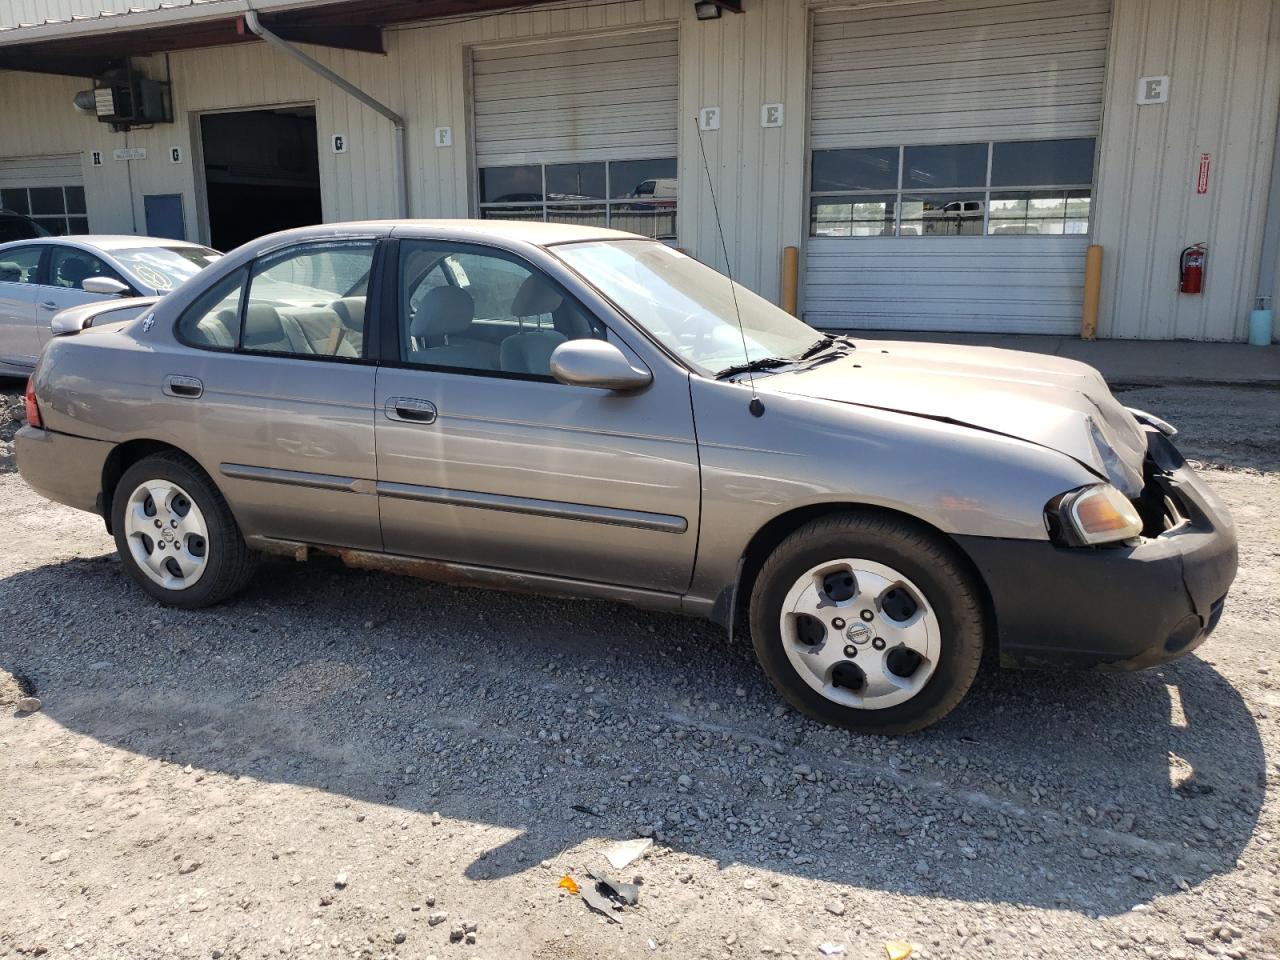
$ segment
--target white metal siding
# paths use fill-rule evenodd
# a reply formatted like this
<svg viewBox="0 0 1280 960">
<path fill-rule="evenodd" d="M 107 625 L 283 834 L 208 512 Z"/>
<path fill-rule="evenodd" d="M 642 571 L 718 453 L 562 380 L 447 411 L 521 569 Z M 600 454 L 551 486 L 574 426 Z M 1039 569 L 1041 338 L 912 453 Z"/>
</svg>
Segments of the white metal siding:
<svg viewBox="0 0 1280 960">
<path fill-rule="evenodd" d="M 1105 127 L 1099 160 L 1095 239 L 1105 248 L 1099 334 L 1114 338 L 1244 340 L 1259 269 L 1261 238 L 1280 97 L 1280 4 L 1267 0 L 1116 0 Z M 1177 291 L 1177 260 L 1182 247 L 1206 240 L 1209 252 L 1202 295 L 1183 295 Z M 1169 100 L 1166 104 L 1137 106 L 1134 95 L 1138 76 L 1171 75 Z M 1211 169 L 1207 193 L 1198 195 L 1195 184 L 1201 153 L 1211 154 Z"/>
<path fill-rule="evenodd" d="M 473 50 L 474 147 L 478 166 L 543 162 L 579 162 L 675 156 L 677 151 L 678 41 L 676 28 L 660 30 Z"/>
<path fill-rule="evenodd" d="M 1099 133 L 1111 0 L 935 0 L 923 3 L 815 13 L 811 71 L 810 146 L 815 149 L 1092 137 Z M 838 328 L 1070 333 L 1079 329 L 1084 254 L 1088 237 L 1026 237 L 811 238 L 806 245 L 805 318 L 815 325 Z"/>
</svg>

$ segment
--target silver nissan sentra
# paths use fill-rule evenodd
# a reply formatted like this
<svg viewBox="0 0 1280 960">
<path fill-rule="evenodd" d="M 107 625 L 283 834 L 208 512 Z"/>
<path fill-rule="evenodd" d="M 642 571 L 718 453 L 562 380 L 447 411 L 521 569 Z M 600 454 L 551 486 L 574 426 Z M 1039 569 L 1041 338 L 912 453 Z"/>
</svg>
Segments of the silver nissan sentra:
<svg viewBox="0 0 1280 960">
<path fill-rule="evenodd" d="M 261 554 L 335 554 L 346 562 L 454 582 L 614 600 L 709 618 L 731 629 L 746 622 L 763 669 L 790 704 L 815 718 L 863 731 L 900 734 L 938 721 L 963 698 L 988 647 L 1007 665 L 1149 667 L 1194 650 L 1215 626 L 1237 567 L 1236 536 L 1228 513 L 1175 449 L 1169 424 L 1119 404 L 1095 369 L 1059 358 L 993 349 L 859 340 L 822 334 L 694 260 L 656 241 L 602 229 L 537 223 L 404 221 L 337 224 L 278 233 L 239 248 L 159 301 L 118 300 L 61 313 L 27 391 L 28 424 L 16 437 L 19 471 L 45 497 L 102 515 L 133 580 L 159 602 L 189 608 L 219 603 L 243 587 Z"/>
</svg>

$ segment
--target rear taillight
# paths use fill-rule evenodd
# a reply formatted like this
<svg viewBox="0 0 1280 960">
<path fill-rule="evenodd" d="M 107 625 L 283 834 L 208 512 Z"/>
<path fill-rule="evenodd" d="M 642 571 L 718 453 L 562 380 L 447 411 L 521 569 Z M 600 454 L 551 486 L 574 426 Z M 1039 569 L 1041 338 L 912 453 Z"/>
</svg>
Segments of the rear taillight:
<svg viewBox="0 0 1280 960">
<path fill-rule="evenodd" d="M 34 376 L 28 379 L 24 397 L 26 422 L 30 426 L 39 428 L 43 426 L 33 384 Z"/>
</svg>

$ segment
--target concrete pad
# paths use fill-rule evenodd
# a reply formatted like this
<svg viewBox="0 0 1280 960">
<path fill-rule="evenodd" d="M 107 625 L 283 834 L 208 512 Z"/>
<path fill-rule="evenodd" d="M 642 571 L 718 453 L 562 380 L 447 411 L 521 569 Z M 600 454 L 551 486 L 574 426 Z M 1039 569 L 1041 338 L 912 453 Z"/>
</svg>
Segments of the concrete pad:
<svg viewBox="0 0 1280 960">
<path fill-rule="evenodd" d="M 871 339 L 939 342 L 987 346 L 1049 354 L 1079 360 L 1097 368 L 1109 382 L 1140 384 L 1201 383 L 1241 385 L 1280 385 L 1280 345 L 1257 347 L 1242 343 L 1175 341 L 1105 340 L 1085 341 L 1069 336 L 979 334 L 933 332 L 922 333 L 893 331 L 846 331 L 840 333 Z"/>
</svg>

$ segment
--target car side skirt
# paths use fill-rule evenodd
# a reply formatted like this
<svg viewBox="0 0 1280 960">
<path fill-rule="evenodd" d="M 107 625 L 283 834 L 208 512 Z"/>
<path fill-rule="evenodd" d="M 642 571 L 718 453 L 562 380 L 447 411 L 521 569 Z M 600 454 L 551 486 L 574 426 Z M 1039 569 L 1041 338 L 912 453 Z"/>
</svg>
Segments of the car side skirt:
<svg viewBox="0 0 1280 960">
<path fill-rule="evenodd" d="M 336 557 L 350 568 L 382 571 L 450 585 L 494 589 L 536 595 L 621 602 L 646 609 L 705 617 L 707 613 L 702 604 L 678 594 L 647 590 L 626 586 L 432 559 L 284 540 L 256 535 L 244 538 L 251 548 L 305 562 L 314 554 Z"/>
</svg>

